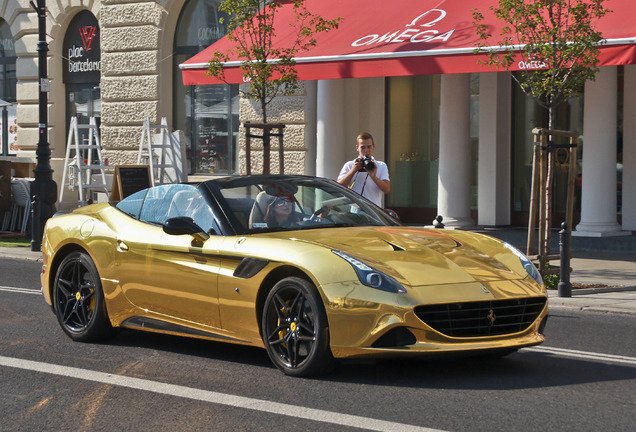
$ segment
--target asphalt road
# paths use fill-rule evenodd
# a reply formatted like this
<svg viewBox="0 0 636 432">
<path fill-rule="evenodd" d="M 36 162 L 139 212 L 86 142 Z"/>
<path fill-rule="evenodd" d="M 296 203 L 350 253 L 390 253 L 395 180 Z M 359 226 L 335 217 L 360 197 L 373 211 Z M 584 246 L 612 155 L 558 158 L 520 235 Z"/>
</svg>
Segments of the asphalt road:
<svg viewBox="0 0 636 432">
<path fill-rule="evenodd" d="M 534 431 L 538 430 L 631 431 L 636 423 L 636 316 L 554 311 L 548 324 L 548 342 L 537 349 L 526 349 L 502 359 L 471 359 L 345 363 L 329 376 L 313 379 L 288 378 L 273 367 L 262 349 L 124 330 L 108 342 L 97 344 L 74 343 L 63 334 L 53 314 L 39 293 L 39 262 L 0 259 L 0 431 L 46 431 L 184 431 L 359 430 Z"/>
</svg>

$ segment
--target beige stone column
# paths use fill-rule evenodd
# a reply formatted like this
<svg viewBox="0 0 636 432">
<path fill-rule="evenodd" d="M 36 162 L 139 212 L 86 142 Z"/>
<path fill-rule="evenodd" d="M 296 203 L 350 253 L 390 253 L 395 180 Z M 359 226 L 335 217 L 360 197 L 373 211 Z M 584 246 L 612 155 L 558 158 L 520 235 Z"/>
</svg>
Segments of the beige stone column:
<svg viewBox="0 0 636 432">
<path fill-rule="evenodd" d="M 617 118 L 617 69 L 613 67 L 601 67 L 594 81 L 588 81 L 585 86 L 583 153 L 581 215 L 581 221 L 571 235 L 598 237 L 631 234 L 622 231 L 617 221 L 617 174 L 616 170 L 617 156 L 616 150 Z"/>
<path fill-rule="evenodd" d="M 24 2 L 23 10 L 18 2 L 1 1 L 0 6 L 1 16 L 11 28 L 13 38 L 15 39 L 14 48 L 17 57 L 16 61 L 17 95 L 16 119 L 18 123 L 17 142 L 19 147 L 18 158 L 26 160 L 30 158 L 35 162 L 36 158 L 35 152 L 39 141 L 39 78 L 37 45 L 39 40 L 37 15 L 29 5 L 28 2 Z M 52 133 L 56 117 L 51 115 L 54 108 L 63 108 L 63 104 L 54 105 L 57 97 L 52 97 L 53 93 L 49 91 L 48 100 L 48 121 L 49 133 L 48 142 L 53 148 L 56 140 Z M 47 4 L 47 10 L 55 22 L 59 12 L 59 8 L 55 7 L 51 10 Z M 47 37 L 49 46 L 48 58 L 51 58 L 55 42 Z M 57 72 L 51 68 L 50 60 L 47 70 L 50 79 Z M 61 75 L 57 81 L 52 81 L 51 85 L 59 87 L 61 80 Z M 54 34 L 53 27 L 46 35 Z M 56 91 L 54 95 L 59 97 L 60 92 Z"/>
<path fill-rule="evenodd" d="M 510 73 L 489 72 L 480 74 L 479 115 L 478 210 L 478 224 L 491 226 L 504 225 L 510 225 L 511 167 L 512 158 L 510 142 L 511 124 L 510 100 L 511 94 Z"/>
<path fill-rule="evenodd" d="M 322 80 L 318 82 L 317 95 L 317 125 L 316 176 L 336 179 L 348 154 L 353 154 L 352 159 L 355 155 L 355 140 L 351 140 L 352 143 L 346 154 L 343 143 L 346 142 L 345 127 L 345 80 Z"/>
<path fill-rule="evenodd" d="M 470 136 L 470 82 L 468 74 L 446 74 L 441 77 L 440 134 L 438 201 L 438 213 L 444 217 L 444 224 L 448 227 L 466 227 L 475 225 L 470 214 L 470 185 L 471 159 Z"/>
</svg>

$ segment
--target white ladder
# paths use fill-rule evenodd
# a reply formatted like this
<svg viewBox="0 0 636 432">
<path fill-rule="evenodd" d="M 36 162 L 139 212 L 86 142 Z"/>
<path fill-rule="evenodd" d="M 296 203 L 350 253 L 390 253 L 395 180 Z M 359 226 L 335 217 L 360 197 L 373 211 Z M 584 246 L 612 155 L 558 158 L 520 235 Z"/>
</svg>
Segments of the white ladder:
<svg viewBox="0 0 636 432">
<path fill-rule="evenodd" d="M 146 118 L 143 123 L 139 150 L 137 164 L 141 164 L 146 159 L 150 169 L 152 186 L 161 184 L 176 183 L 183 181 L 183 170 L 180 166 L 181 159 L 180 144 L 170 132 L 167 122 L 167 118 L 163 117 L 160 125 L 150 125 L 150 118 Z M 159 134 L 152 134 L 152 129 L 159 129 Z"/>
<path fill-rule="evenodd" d="M 68 187 L 72 190 L 78 189 L 80 205 L 86 205 L 93 202 L 93 194 L 99 192 L 104 192 L 108 198 L 109 192 L 105 174 L 105 166 L 103 162 L 101 145 L 100 141 L 98 128 L 94 117 L 91 117 L 88 125 L 82 124 L 78 124 L 76 117 L 72 117 L 70 123 L 61 190 L 58 204 L 61 206 L 63 202 L 64 192 L 68 180 Z M 79 129 L 84 129 L 88 130 L 88 138 L 84 138 L 84 142 L 80 144 Z M 101 176 L 101 183 L 94 183 L 94 170 Z M 95 150 L 97 156 L 97 160 L 93 161 L 93 154 Z M 75 150 L 75 155 L 71 160 L 71 150 Z"/>
</svg>

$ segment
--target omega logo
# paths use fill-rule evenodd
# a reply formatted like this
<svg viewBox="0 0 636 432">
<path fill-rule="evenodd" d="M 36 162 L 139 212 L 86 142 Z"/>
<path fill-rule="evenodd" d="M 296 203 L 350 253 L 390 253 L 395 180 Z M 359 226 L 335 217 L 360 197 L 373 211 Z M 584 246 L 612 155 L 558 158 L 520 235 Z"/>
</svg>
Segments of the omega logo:
<svg viewBox="0 0 636 432">
<path fill-rule="evenodd" d="M 430 27 L 434 26 L 437 22 L 442 20 L 446 15 L 446 11 L 439 9 L 431 9 L 414 19 L 411 23 L 405 26 L 408 27 L 415 26 L 418 21 L 429 14 L 434 13 L 438 13 L 439 15 L 437 18 L 419 25 L 422 27 Z"/>
<path fill-rule="evenodd" d="M 523 61 L 523 60 L 518 63 L 518 68 L 522 70 L 535 69 L 545 69 L 549 66 L 544 62 L 534 61 Z"/>
<path fill-rule="evenodd" d="M 431 9 L 420 15 L 404 26 L 404 29 L 385 33 L 384 35 L 376 34 L 370 34 L 362 37 L 354 41 L 351 45 L 356 47 L 375 44 L 377 45 L 382 44 L 407 42 L 414 43 L 440 41 L 447 42 L 454 33 L 455 29 L 450 30 L 440 34 L 440 30 L 432 29 L 424 30 L 421 28 L 433 27 L 439 22 L 445 18 L 447 13 L 441 9 Z"/>
</svg>

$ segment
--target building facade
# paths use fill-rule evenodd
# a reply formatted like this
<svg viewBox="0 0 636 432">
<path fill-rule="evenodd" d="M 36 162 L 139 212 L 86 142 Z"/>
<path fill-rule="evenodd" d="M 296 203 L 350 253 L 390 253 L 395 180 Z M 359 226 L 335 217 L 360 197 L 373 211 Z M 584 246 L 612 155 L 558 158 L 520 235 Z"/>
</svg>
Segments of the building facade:
<svg viewBox="0 0 636 432">
<path fill-rule="evenodd" d="M 474 74 L 455 74 L 304 81 L 296 95 L 277 99 L 270 107 L 269 121 L 285 123 L 285 172 L 335 178 L 344 162 L 355 157 L 355 137 L 361 130 L 372 132 L 376 141 L 376 156 L 388 162 L 393 186 L 384 206 L 396 209 L 406 222 L 428 224 L 440 213 L 448 224 L 457 227 L 527 225 L 532 151 L 532 128 L 543 124 L 544 113 L 515 87 L 508 72 L 486 72 Z M 49 137 L 54 175 L 60 189 L 71 118 L 87 124 L 93 117 L 98 124 L 104 157 L 111 166 L 137 163 L 143 120 L 158 124 L 165 117 L 171 128 L 184 131 L 188 172 L 192 177 L 244 173 L 244 122 L 260 120 L 255 104 L 240 97 L 238 85 L 183 86 L 178 65 L 226 34 L 218 10 L 220 0 L 97 0 L 93 1 L 47 2 L 47 31 L 49 46 Z M 557 128 L 582 134 L 576 213 L 577 232 L 594 236 L 623 234 L 636 229 L 636 126 L 629 121 L 636 113 L 636 65 L 602 67 L 596 81 L 588 83 L 580 95 L 559 108 Z M 27 0 L 0 0 L 0 108 L 2 112 L 2 160 L 11 160 L 15 175 L 27 177 L 34 165 L 38 136 L 38 116 L 37 17 Z M 563 162 L 557 167 L 555 212 L 563 212 Z M 257 157 L 253 171 L 258 173 L 260 162 Z"/>
</svg>

